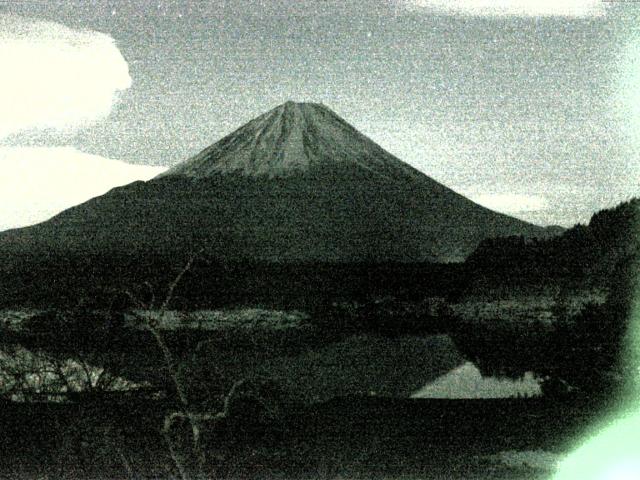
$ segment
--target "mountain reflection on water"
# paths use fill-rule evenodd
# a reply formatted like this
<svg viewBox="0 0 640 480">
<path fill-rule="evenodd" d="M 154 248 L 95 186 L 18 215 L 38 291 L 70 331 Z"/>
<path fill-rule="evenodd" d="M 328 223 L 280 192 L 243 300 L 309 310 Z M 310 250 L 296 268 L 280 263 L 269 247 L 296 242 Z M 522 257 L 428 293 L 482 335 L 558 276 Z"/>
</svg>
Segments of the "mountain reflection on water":
<svg viewBox="0 0 640 480">
<path fill-rule="evenodd" d="M 19 345 L 1 345 L 0 350 L 0 396 L 15 401 L 27 401 L 36 399 L 40 401 L 60 401 L 65 399 L 68 393 L 90 391 L 118 391 L 134 389 L 143 385 L 115 375 L 83 359 L 62 357 L 38 350 L 30 350 Z M 443 373 L 412 393 L 406 390 L 404 394 L 416 398 L 465 399 L 532 397 L 541 395 L 541 386 L 530 371 L 518 380 L 483 376 L 474 364 L 467 361 L 448 371 L 442 369 L 440 362 L 417 362 L 404 373 L 414 378 L 408 383 L 414 383 L 419 377 L 420 367 L 430 374 L 422 376 L 427 378 L 440 368 Z M 358 375 L 366 374 L 360 381 L 368 384 L 373 381 L 369 375 L 376 375 L 371 371 L 351 371 L 352 362 L 347 362 L 343 373 L 350 377 L 342 379 L 345 383 L 333 393 L 339 395 L 352 394 L 361 389 L 354 388 Z M 351 353 L 357 359 L 367 361 L 367 356 L 362 354 L 365 350 L 371 354 L 370 339 L 366 339 L 367 349 L 351 340 L 346 351 Z M 282 379 L 288 375 L 299 379 L 299 373 L 292 369 L 289 358 L 288 367 L 281 372 L 275 367 L 266 370 Z M 426 340 L 432 349 L 439 346 L 447 350 L 451 347 L 446 336 L 436 336 Z M 406 339 L 386 342 L 393 345 L 392 351 L 399 350 L 406 355 Z M 388 358 L 390 346 L 385 344 L 387 348 L 383 354 L 377 351 L 378 356 Z M 306 371 L 309 367 L 303 358 L 300 362 Z M 333 372 L 330 376 L 339 383 L 337 372 Z M 391 388 L 401 395 L 402 388 Z M 314 372 L 314 376 L 319 376 L 323 372 Z M 343 357 L 347 353 L 343 352 L 338 357 Z"/>
<path fill-rule="evenodd" d="M 541 387 L 531 372 L 527 372 L 522 379 L 513 380 L 513 379 L 482 376 L 478 368 L 470 361 L 465 363 L 425 386 L 411 395 L 412 398 L 427 398 L 468 399 L 524 397 L 541 396 Z"/>
</svg>

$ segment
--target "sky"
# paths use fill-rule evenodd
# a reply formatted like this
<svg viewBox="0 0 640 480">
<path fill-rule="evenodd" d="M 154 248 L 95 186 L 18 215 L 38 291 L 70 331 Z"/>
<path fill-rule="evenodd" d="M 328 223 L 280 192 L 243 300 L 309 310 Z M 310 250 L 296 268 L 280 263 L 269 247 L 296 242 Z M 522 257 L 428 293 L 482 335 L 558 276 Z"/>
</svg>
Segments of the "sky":
<svg viewBox="0 0 640 480">
<path fill-rule="evenodd" d="M 322 102 L 383 147 L 431 177 L 486 206 L 541 225 L 586 223 L 594 212 L 640 194 L 640 2 L 585 0 L 335 0 L 103 1 L 15 0 L 0 2 L 0 158 L 0 230 L 41 221 L 63 209 L 129 181 L 152 178 L 166 168 L 190 157 L 256 116 L 288 100 Z"/>
</svg>

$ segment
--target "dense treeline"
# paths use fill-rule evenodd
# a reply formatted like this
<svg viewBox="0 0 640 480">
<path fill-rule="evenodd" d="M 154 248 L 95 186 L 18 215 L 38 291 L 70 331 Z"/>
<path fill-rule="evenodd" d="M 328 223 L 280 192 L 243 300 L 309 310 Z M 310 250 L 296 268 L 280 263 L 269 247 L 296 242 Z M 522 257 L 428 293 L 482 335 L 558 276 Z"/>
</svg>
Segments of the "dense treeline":
<svg viewBox="0 0 640 480">
<path fill-rule="evenodd" d="M 343 301 L 367 301 L 371 298 L 390 296 L 398 298 L 420 300 L 429 296 L 455 295 L 462 287 L 463 267 L 459 264 L 311 264 L 223 263 L 205 250 L 197 257 L 191 270 L 186 274 L 177 288 L 173 303 L 175 309 L 188 310 L 251 305 L 285 309 L 308 309 Z M 123 293 L 137 288 L 139 294 L 163 296 L 169 283 L 188 259 L 187 253 L 181 258 L 166 258 L 151 254 L 116 257 L 90 256 L 43 257 L 24 261 L 30 268 L 22 268 L 20 263 L 0 266 L 0 277 L 4 275 L 12 281 L 0 283 L 0 308 L 23 307 L 68 309 L 77 307 L 78 299 L 87 299 L 95 309 L 109 309 L 113 303 L 127 303 Z"/>
<path fill-rule="evenodd" d="M 628 264 L 638 257 L 639 250 L 638 233 L 640 226 L 640 199 L 636 198 L 621 204 L 614 208 L 603 210 L 594 214 L 588 225 L 577 224 L 559 236 L 548 239 L 536 239 L 526 240 L 522 237 L 510 237 L 484 240 L 465 262 L 477 275 L 489 278 L 492 283 L 504 279 L 511 281 L 518 278 L 520 282 L 536 283 L 543 280 L 575 278 L 588 279 L 595 281 L 605 280 L 614 269 L 623 264 Z"/>
</svg>

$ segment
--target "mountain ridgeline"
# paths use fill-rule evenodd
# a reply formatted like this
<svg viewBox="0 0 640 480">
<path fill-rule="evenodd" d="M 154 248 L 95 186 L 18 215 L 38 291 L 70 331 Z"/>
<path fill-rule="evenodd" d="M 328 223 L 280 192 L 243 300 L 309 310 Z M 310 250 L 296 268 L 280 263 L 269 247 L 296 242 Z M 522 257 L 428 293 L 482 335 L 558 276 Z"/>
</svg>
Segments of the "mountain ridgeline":
<svg viewBox="0 0 640 480">
<path fill-rule="evenodd" d="M 512 235 L 534 238 L 551 236 L 555 232 L 490 210 L 476 204 L 406 164 L 373 142 L 329 109 L 321 104 L 287 102 L 261 115 L 198 154 L 148 182 L 135 182 L 71 208 L 41 224 L 0 233 L 0 255 L 4 270 L 1 282 L 11 282 L 12 274 L 33 270 L 34 263 L 66 264 L 72 259 L 93 270 L 100 264 L 112 274 L 132 268 L 146 258 L 154 259 L 149 265 L 169 265 L 204 247 L 208 256 L 227 263 L 318 264 L 446 263 L 463 261 L 484 239 Z M 49 267 L 59 274 L 65 275 L 59 268 Z"/>
</svg>

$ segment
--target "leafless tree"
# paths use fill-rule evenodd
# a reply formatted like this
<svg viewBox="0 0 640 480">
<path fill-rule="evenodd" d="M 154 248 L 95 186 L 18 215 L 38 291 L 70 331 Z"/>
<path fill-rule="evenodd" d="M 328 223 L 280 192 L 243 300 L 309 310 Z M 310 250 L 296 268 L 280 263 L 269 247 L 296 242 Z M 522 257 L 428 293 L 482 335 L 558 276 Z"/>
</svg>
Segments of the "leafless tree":
<svg viewBox="0 0 640 480">
<path fill-rule="evenodd" d="M 124 390 L 134 388 L 135 384 L 109 372 L 106 368 L 94 366 L 85 358 L 81 355 L 76 358 L 68 358 L 62 359 L 52 354 L 42 351 L 31 351 L 17 345 L 5 345 L 0 353 L 0 397 L 8 399 L 26 401 L 37 399 L 53 401 L 66 399 L 71 393 L 119 390 Z"/>
<path fill-rule="evenodd" d="M 166 294 L 161 301 L 155 294 L 154 289 L 148 281 L 144 284 L 149 291 L 151 300 L 144 302 L 136 295 L 129 291 L 124 292 L 138 309 L 133 312 L 136 320 L 150 332 L 162 354 L 166 370 L 175 390 L 178 401 L 181 406 L 180 410 L 170 412 L 165 416 L 161 431 L 169 450 L 172 459 L 178 471 L 181 480 L 188 480 L 192 478 L 205 478 L 206 453 L 203 449 L 202 440 L 202 431 L 205 425 L 210 429 L 220 422 L 229 417 L 231 404 L 239 392 L 240 388 L 247 382 L 243 379 L 236 381 L 225 396 L 222 409 L 216 412 L 202 411 L 191 404 L 187 394 L 186 388 L 178 372 L 178 364 L 163 335 L 161 327 L 169 310 L 170 305 L 177 287 L 203 250 L 190 255 L 188 260 L 170 284 Z M 172 435 L 174 426 L 179 421 L 187 421 L 191 434 L 191 451 L 189 455 L 194 461 L 189 463 L 179 451 Z M 140 315 L 140 310 L 155 311 L 157 315 Z"/>
</svg>

